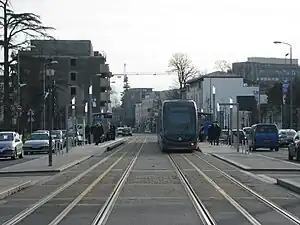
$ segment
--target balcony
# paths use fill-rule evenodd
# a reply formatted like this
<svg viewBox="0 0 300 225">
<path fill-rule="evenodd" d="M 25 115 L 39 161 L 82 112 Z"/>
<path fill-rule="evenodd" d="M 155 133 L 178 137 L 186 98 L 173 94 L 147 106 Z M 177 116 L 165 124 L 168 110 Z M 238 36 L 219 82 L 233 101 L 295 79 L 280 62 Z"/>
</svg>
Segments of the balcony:
<svg viewBox="0 0 300 225">
<path fill-rule="evenodd" d="M 100 87 L 106 87 L 110 86 L 110 84 L 109 79 L 105 78 L 100 78 Z"/>
<path fill-rule="evenodd" d="M 110 93 L 108 92 L 101 92 L 100 95 L 100 101 L 107 102 L 110 100 Z"/>
<path fill-rule="evenodd" d="M 103 74 L 110 74 L 109 65 L 110 64 L 100 64 L 100 73 Z"/>
</svg>

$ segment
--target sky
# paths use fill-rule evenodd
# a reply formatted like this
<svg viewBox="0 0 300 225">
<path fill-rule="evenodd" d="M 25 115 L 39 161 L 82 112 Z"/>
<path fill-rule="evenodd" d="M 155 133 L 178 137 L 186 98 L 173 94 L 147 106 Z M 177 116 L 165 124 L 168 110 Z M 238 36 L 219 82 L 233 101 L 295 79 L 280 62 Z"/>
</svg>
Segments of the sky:
<svg viewBox="0 0 300 225">
<path fill-rule="evenodd" d="M 275 57 L 282 58 L 289 50 L 287 46 L 272 44 L 276 40 L 288 42 L 293 45 L 293 58 L 298 58 L 300 53 L 299 0 L 209 0 L 101 0 L 11 0 L 15 12 L 33 12 L 40 15 L 44 25 L 51 26 L 57 29 L 51 33 L 56 39 L 87 39 L 92 41 L 94 50 L 105 51 L 112 73 L 116 74 L 123 73 L 123 66 L 126 62 L 126 72 L 163 73 L 168 70 L 168 62 L 173 53 L 179 52 L 186 53 L 190 58 L 195 66 L 201 71 L 213 72 L 215 60 L 225 60 L 229 62 L 246 61 L 248 57 Z M 130 87 L 152 87 L 157 90 L 167 89 L 172 86 L 176 77 L 172 76 L 129 76 Z M 115 78 L 114 86 L 119 92 L 122 88 L 122 79 Z"/>
</svg>

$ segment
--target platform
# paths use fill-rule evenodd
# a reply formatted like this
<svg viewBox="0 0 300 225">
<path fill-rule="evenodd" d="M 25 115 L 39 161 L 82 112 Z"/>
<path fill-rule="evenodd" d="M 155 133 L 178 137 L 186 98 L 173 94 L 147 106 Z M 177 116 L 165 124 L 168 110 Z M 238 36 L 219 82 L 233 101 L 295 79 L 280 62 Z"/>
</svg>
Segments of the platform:
<svg viewBox="0 0 300 225">
<path fill-rule="evenodd" d="M 248 171 L 300 171 L 300 164 L 298 164 L 291 162 L 286 161 L 279 159 L 274 158 L 265 156 L 260 154 L 253 153 L 245 154 L 244 154 L 236 152 L 234 153 L 212 153 L 213 156 L 222 160 L 241 169 Z"/>
<path fill-rule="evenodd" d="M 56 173 L 64 171 L 96 155 L 102 154 L 109 147 L 117 146 L 121 143 L 124 142 L 124 138 L 118 138 L 118 139 L 100 144 L 98 146 L 92 145 L 87 145 L 75 147 L 71 149 L 68 153 L 53 155 L 52 166 L 49 166 L 48 161 L 48 156 L 43 157 L 33 160 L 7 167 L 0 169 L 0 174 L 19 174 L 36 173 L 34 174 L 41 173 Z"/>
</svg>

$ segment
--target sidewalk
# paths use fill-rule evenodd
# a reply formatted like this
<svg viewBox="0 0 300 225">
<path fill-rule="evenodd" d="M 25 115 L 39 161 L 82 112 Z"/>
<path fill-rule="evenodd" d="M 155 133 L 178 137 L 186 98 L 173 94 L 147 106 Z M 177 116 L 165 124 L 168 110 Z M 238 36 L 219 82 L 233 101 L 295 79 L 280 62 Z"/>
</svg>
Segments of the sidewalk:
<svg viewBox="0 0 300 225">
<path fill-rule="evenodd" d="M 236 149 L 225 145 L 216 146 L 212 146 L 207 143 L 202 143 L 199 146 L 203 153 L 208 153 L 219 159 L 237 167 L 243 170 L 250 171 L 300 171 L 300 165 L 292 162 L 285 161 L 262 155 L 258 153 L 253 153 L 245 154 L 241 152 L 237 152 Z"/>
<path fill-rule="evenodd" d="M 96 155 L 102 154 L 108 147 L 113 147 L 120 144 L 124 142 L 124 138 L 119 138 L 115 140 L 103 143 L 97 146 L 93 145 L 89 145 L 79 146 L 73 148 L 69 150 L 69 152 L 62 155 L 53 155 L 53 162 L 51 167 L 48 166 L 48 156 L 44 156 L 40 158 L 29 161 L 11 166 L 0 169 L 0 174 L 16 174 L 33 173 L 31 174 L 38 173 L 56 173 L 64 171 Z"/>
</svg>

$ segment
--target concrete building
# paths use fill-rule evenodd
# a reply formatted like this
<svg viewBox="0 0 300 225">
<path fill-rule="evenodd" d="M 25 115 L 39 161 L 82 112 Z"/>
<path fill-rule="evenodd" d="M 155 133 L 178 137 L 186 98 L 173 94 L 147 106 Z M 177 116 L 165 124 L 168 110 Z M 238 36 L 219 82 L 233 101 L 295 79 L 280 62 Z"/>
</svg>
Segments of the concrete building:
<svg viewBox="0 0 300 225">
<path fill-rule="evenodd" d="M 157 113 L 161 104 L 164 100 L 168 99 L 167 95 L 168 91 L 153 91 L 146 95 L 144 99 L 143 98 L 141 103 L 137 103 L 135 107 L 135 127 L 139 128 L 139 130 L 143 131 L 147 129 L 153 131 L 151 132 L 155 132 L 156 117 L 156 113 Z"/>
<path fill-rule="evenodd" d="M 76 115 L 81 118 L 84 114 L 84 105 L 88 100 L 90 84 L 92 85 L 93 113 L 99 112 L 102 110 L 110 110 L 110 79 L 111 75 L 108 64 L 105 63 L 107 59 L 105 54 L 94 51 L 91 41 L 87 40 L 31 40 L 31 46 L 35 46 L 29 51 L 20 52 L 20 79 L 22 83 L 27 83 L 26 87 L 22 89 L 21 93 L 22 99 L 22 105 L 24 109 L 32 108 L 35 112 L 36 121 L 35 126 L 39 128 L 42 127 L 43 109 L 43 93 L 44 85 L 48 89 L 49 85 L 47 76 L 45 76 L 48 65 L 51 60 L 59 62 L 51 67 L 55 70 L 54 78 L 56 86 L 55 92 L 56 94 L 56 113 L 58 123 L 57 126 L 64 121 L 65 106 L 69 104 L 72 98 L 76 97 Z"/>
<path fill-rule="evenodd" d="M 197 103 L 198 110 L 207 113 L 213 113 L 213 101 L 212 103 L 213 95 L 213 87 L 215 87 L 215 99 L 216 103 L 229 103 L 229 99 L 232 98 L 235 104 L 238 96 L 254 96 L 258 100 L 258 93 L 259 87 L 255 86 L 249 86 L 244 83 L 244 79 L 240 76 L 233 74 L 229 74 L 222 72 L 217 71 L 200 77 L 189 80 L 187 83 L 188 84 L 186 94 L 187 99 L 193 100 Z M 233 111 L 236 112 L 235 108 Z M 236 126 L 236 123 L 233 125 Z M 226 118 L 226 114 L 224 117 Z M 214 113 L 217 114 L 217 112 Z"/>
<path fill-rule="evenodd" d="M 122 107 L 124 108 L 125 114 L 124 123 L 129 126 L 133 127 L 135 124 L 135 107 L 137 103 L 141 103 L 142 101 L 142 99 L 144 99 L 146 95 L 152 92 L 152 88 L 130 88 L 130 89 L 126 91 L 123 97 L 122 102 Z"/>
<path fill-rule="evenodd" d="M 112 116 L 113 116 L 112 120 L 113 124 L 115 124 L 117 126 L 123 126 L 124 116 L 125 116 L 124 109 L 125 108 L 119 107 L 113 107 L 112 110 Z"/>
</svg>

